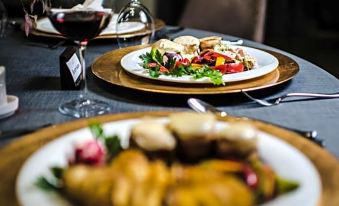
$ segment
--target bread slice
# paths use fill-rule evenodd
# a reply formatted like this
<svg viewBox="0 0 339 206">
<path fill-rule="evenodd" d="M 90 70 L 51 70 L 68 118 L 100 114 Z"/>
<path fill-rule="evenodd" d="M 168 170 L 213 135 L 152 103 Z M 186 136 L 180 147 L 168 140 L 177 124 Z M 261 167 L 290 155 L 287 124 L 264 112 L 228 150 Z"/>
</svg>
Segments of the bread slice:
<svg viewBox="0 0 339 206">
<path fill-rule="evenodd" d="M 215 36 L 211 36 L 209 37 L 201 38 L 200 41 L 200 49 L 202 50 L 209 49 L 213 49 L 215 45 L 220 44 L 222 39 L 222 37 Z"/>
<path fill-rule="evenodd" d="M 160 39 L 152 45 L 152 48 L 158 49 L 159 51 L 162 55 L 166 52 L 171 52 L 182 53 L 184 50 L 184 46 L 180 44 L 174 42 L 166 39 Z"/>
<path fill-rule="evenodd" d="M 199 54 L 199 51 L 200 41 L 198 38 L 191 36 L 181 36 L 175 39 L 174 38 L 174 42 L 182 45 L 183 47 L 184 45 L 184 51 L 182 52 L 182 56 L 185 58 L 191 59 L 195 56 Z"/>
</svg>

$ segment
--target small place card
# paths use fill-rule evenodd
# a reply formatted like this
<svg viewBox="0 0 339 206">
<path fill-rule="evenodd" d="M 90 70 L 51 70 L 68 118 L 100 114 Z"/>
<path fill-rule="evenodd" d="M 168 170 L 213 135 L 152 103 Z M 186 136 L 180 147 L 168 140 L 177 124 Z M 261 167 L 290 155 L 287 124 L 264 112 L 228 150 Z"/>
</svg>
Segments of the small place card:
<svg viewBox="0 0 339 206">
<path fill-rule="evenodd" d="M 82 72 L 81 64 L 76 54 L 75 52 L 73 55 L 66 64 L 68 67 L 68 68 L 70 71 L 73 78 L 73 79 L 75 83 L 77 79 L 78 79 Z"/>
<path fill-rule="evenodd" d="M 64 51 L 60 56 L 60 72 L 61 88 L 64 90 L 76 90 L 81 89 L 83 77 L 82 76 L 82 67 L 79 59 L 77 55 L 77 49 L 74 47 L 67 47 Z"/>
</svg>

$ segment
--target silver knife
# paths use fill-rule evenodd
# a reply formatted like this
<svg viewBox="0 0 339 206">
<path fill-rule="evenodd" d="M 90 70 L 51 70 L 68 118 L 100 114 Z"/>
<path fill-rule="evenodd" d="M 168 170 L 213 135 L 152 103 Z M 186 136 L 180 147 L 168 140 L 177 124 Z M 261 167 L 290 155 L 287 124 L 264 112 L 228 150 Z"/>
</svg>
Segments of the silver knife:
<svg viewBox="0 0 339 206">
<path fill-rule="evenodd" d="M 227 115 L 227 113 L 199 99 L 193 98 L 189 98 L 187 101 L 188 104 L 194 111 L 202 113 L 209 112 L 216 113 L 222 117 L 228 116 Z M 259 120 L 259 121 L 267 123 L 273 125 L 295 132 L 309 140 L 310 140 L 322 147 L 324 147 L 324 142 L 323 140 L 318 138 L 317 135 L 318 135 L 316 130 L 306 131 L 301 130 L 287 127 L 273 123 L 261 120 Z"/>
</svg>

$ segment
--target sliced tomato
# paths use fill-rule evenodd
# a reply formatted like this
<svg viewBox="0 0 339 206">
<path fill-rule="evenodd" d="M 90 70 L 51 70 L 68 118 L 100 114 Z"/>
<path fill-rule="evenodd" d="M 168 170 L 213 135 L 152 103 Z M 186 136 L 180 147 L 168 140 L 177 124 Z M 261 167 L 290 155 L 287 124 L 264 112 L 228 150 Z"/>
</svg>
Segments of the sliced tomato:
<svg viewBox="0 0 339 206">
<path fill-rule="evenodd" d="M 168 73 L 169 71 L 166 67 L 162 66 L 161 65 L 159 71 L 162 73 Z"/>
<path fill-rule="evenodd" d="M 199 64 L 201 64 L 203 59 L 204 58 L 200 56 L 196 56 L 192 59 L 192 63 Z"/>
<path fill-rule="evenodd" d="M 202 57 L 207 60 L 216 59 L 218 57 L 222 57 L 227 61 L 233 60 L 234 59 L 233 56 L 232 56 L 228 54 L 224 54 L 212 51 L 209 51 L 204 53 L 203 52 Z"/>
<path fill-rule="evenodd" d="M 155 68 L 157 65 L 157 63 L 148 63 L 147 67 L 148 66 L 150 68 Z"/>
<path fill-rule="evenodd" d="M 186 58 L 185 58 L 183 59 L 182 59 L 176 62 L 176 67 L 179 67 L 181 65 L 185 66 L 185 67 L 190 65 L 190 60 Z"/>
<path fill-rule="evenodd" d="M 241 63 L 228 63 L 214 67 L 214 69 L 219 71 L 223 74 L 227 74 L 234 73 L 243 72 L 244 70 L 244 65 Z"/>
</svg>

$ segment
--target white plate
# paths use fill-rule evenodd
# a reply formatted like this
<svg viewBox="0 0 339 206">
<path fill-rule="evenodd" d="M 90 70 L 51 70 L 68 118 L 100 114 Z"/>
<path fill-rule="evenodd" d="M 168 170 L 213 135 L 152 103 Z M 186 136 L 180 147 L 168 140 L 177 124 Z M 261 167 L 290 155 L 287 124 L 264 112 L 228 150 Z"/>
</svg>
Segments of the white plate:
<svg viewBox="0 0 339 206">
<path fill-rule="evenodd" d="M 121 64 L 125 71 L 141 77 L 163 81 L 171 82 L 196 84 L 199 83 L 211 83 L 209 78 L 205 77 L 197 80 L 192 77 L 187 75 L 180 77 L 169 76 L 165 75 L 161 75 L 157 78 L 153 78 L 149 75 L 148 71 L 141 66 L 140 65 L 142 62 L 139 56 L 146 53 L 151 51 L 151 47 L 139 50 L 126 54 L 121 60 Z M 236 46 L 242 48 L 251 56 L 257 60 L 257 64 L 256 68 L 251 70 L 238 73 L 229 74 L 223 75 L 223 82 L 232 82 L 246 80 L 262 76 L 271 72 L 277 68 L 279 64 L 279 60 L 272 55 L 264 51 L 258 49 L 242 46 Z"/>
<path fill-rule="evenodd" d="M 60 33 L 54 28 L 52 24 L 48 18 L 41 18 L 43 19 L 39 19 L 36 24 L 36 30 L 49 33 L 56 34 L 60 35 Z M 145 28 L 145 25 L 139 22 L 125 22 L 121 27 L 121 31 L 118 33 L 127 33 L 139 31 Z M 114 14 L 109 24 L 100 34 L 101 35 L 113 35 L 117 34 L 116 29 L 116 22 L 118 15 L 116 14 Z"/>
<path fill-rule="evenodd" d="M 258 147 L 259 153 L 263 160 L 269 164 L 281 177 L 292 179 L 300 183 L 300 187 L 296 190 L 290 193 L 281 196 L 265 204 L 267 206 L 280 206 L 293 205 L 316 206 L 320 197 L 321 187 L 319 176 L 315 168 L 309 160 L 298 150 L 281 140 L 264 132 L 259 132 Z M 51 142 L 33 154 L 25 163 L 21 169 L 18 176 L 16 186 L 16 192 L 19 202 L 24 206 L 34 206 L 38 205 L 51 206 L 70 206 L 72 204 L 58 194 L 45 192 L 34 186 L 34 183 L 39 176 L 48 174 L 48 169 L 52 166 L 64 166 L 68 163 L 66 156 L 72 151 L 74 143 L 92 138 L 89 129 L 85 128 L 73 132 L 63 136 Z M 107 134 L 117 134 L 121 139 L 124 147 L 128 147 L 128 139 L 131 126 L 141 119 L 132 119 L 128 120 L 121 120 L 104 124 L 104 129 Z M 220 128 L 228 125 L 221 121 L 217 126 Z M 161 121 L 167 121 L 166 117 L 158 120 Z"/>
</svg>

